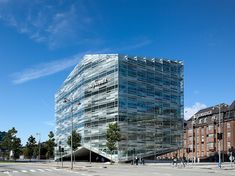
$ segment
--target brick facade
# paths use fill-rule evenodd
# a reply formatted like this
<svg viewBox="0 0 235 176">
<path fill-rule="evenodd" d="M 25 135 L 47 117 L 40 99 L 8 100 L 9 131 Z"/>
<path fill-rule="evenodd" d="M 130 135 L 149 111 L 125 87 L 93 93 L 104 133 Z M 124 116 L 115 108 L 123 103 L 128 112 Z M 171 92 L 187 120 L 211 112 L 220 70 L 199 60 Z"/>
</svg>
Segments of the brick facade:
<svg viewBox="0 0 235 176">
<path fill-rule="evenodd" d="M 220 141 L 220 148 L 222 161 L 227 161 L 229 152 L 233 148 L 235 148 L 235 100 L 230 106 L 223 104 L 218 105 L 198 111 L 195 115 L 185 122 L 184 135 L 183 143 L 183 147 L 177 151 L 173 152 L 160 156 L 162 158 L 171 158 L 177 155 L 177 157 L 181 157 L 185 156 L 189 160 L 197 159 L 204 160 L 214 160 L 219 150 L 219 125 L 220 127 L 220 133 L 222 133 L 222 138 Z M 220 115 L 218 114 L 220 110 Z"/>
</svg>

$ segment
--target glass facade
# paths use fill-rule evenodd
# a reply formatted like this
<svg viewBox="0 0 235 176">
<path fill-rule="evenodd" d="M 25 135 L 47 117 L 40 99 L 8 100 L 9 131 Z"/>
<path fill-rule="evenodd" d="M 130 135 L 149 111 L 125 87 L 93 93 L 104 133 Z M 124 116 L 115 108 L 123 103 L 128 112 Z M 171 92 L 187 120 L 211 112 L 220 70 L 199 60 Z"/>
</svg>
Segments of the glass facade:
<svg viewBox="0 0 235 176">
<path fill-rule="evenodd" d="M 96 55 L 85 55 L 79 64 L 74 69 L 58 91 L 55 96 L 56 128 L 56 142 L 59 143 L 69 152 L 69 146 L 66 145 L 67 138 L 71 133 L 71 120 L 73 119 L 74 128 L 82 135 L 82 146 L 98 154 L 110 159 L 110 156 L 106 146 L 106 131 L 108 123 L 117 122 L 120 128 L 122 139 L 118 144 L 118 149 L 112 158 L 116 161 L 127 161 L 132 159 L 134 153 L 142 157 L 154 155 L 163 151 L 175 148 L 182 146 L 183 122 L 183 63 L 176 61 L 172 61 L 153 58 L 133 57 L 125 55 L 113 54 L 100 54 Z M 64 98 L 71 100 L 66 103 L 63 102 Z"/>
</svg>

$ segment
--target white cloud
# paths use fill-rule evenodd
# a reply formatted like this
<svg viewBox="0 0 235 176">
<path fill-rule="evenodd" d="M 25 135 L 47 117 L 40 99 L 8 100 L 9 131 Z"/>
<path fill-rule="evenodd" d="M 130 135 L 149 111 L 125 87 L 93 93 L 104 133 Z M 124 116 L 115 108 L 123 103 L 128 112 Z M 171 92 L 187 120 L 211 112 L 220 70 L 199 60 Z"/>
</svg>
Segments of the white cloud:
<svg viewBox="0 0 235 176">
<path fill-rule="evenodd" d="M 94 12 L 92 9 L 88 10 L 87 1 L 46 1 L 36 0 L 32 1 L 26 0 L 16 1 L 4 0 L 0 0 L 0 19 L 10 26 L 14 27 L 18 32 L 27 35 L 31 39 L 39 43 L 43 43 L 47 44 L 51 48 L 56 48 L 74 43 L 79 43 L 86 39 L 84 36 L 91 30 L 95 20 L 97 16 L 90 14 Z M 94 38 L 96 37 L 90 34 L 89 37 Z"/>
<path fill-rule="evenodd" d="M 118 47 L 113 49 L 113 50 L 122 51 L 134 50 L 135 49 L 141 48 L 148 45 L 152 43 L 152 42 L 149 38 L 145 37 L 146 38 L 137 39 L 133 41 L 132 42 L 127 44 L 122 44 L 125 46 L 121 47 Z"/>
<path fill-rule="evenodd" d="M 184 117 L 186 121 L 187 120 L 190 119 L 195 113 L 202 109 L 206 108 L 207 106 L 205 104 L 198 102 L 196 102 L 193 106 L 189 107 L 185 107 Z"/>
<path fill-rule="evenodd" d="M 12 74 L 13 80 L 12 82 L 15 84 L 20 84 L 25 82 L 43 77 L 54 74 L 58 72 L 62 71 L 75 65 L 78 63 L 83 54 L 79 54 L 69 58 L 65 58 L 60 60 L 53 61 L 48 63 L 42 63 L 40 64 L 24 70 L 20 72 L 14 73 Z"/>
</svg>

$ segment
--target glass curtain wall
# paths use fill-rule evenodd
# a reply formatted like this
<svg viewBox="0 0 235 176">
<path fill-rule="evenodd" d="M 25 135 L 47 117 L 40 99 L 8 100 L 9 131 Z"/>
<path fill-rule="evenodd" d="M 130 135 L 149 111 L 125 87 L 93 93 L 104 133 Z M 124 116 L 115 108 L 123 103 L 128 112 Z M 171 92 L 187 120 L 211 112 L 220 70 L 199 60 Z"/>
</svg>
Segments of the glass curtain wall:
<svg viewBox="0 0 235 176">
<path fill-rule="evenodd" d="M 71 136 L 71 121 L 73 117 L 74 129 L 82 135 L 82 145 L 94 151 L 106 151 L 106 140 L 105 136 L 107 123 L 116 121 L 118 117 L 118 109 L 117 105 L 118 99 L 118 64 L 117 55 L 113 54 L 105 55 L 99 54 L 101 55 L 86 55 L 76 67 L 65 81 L 55 96 L 56 124 L 56 142 L 65 148 L 65 154 L 70 152 L 70 148 L 67 144 L 67 139 L 70 134 Z M 64 98 L 71 100 L 64 104 Z"/>
<path fill-rule="evenodd" d="M 119 160 L 130 160 L 135 155 L 142 157 L 155 155 L 169 149 L 177 148 L 182 146 L 183 122 L 183 67 L 182 63 L 178 62 L 156 59 L 123 56 L 119 55 L 119 123 L 124 141 L 119 142 Z"/>
</svg>

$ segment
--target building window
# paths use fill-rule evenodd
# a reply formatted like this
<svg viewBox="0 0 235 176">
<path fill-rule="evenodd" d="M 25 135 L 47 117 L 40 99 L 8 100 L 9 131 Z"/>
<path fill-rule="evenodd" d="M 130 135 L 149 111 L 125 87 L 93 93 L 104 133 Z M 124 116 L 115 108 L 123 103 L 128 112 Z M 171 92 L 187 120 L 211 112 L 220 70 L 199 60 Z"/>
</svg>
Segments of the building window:
<svg viewBox="0 0 235 176">
<path fill-rule="evenodd" d="M 231 128 L 230 123 L 229 121 L 227 124 L 227 128 L 230 129 Z"/>
<path fill-rule="evenodd" d="M 216 117 L 214 116 L 212 116 L 211 120 L 214 121 L 216 120 Z"/>
<path fill-rule="evenodd" d="M 207 123 L 207 118 L 208 117 L 204 118 L 204 123 Z"/>
<path fill-rule="evenodd" d="M 214 138 L 214 134 L 208 134 L 208 138 Z"/>
<path fill-rule="evenodd" d="M 200 141 L 199 137 L 197 137 L 197 143 L 201 142 Z"/>
<path fill-rule="evenodd" d="M 199 119 L 199 124 L 203 123 L 202 122 L 202 119 Z"/>
<path fill-rule="evenodd" d="M 189 137 L 188 140 L 191 141 L 193 140 L 193 137 Z"/>
<path fill-rule="evenodd" d="M 201 136 L 201 142 L 204 142 L 204 136 L 205 135 Z"/>
<path fill-rule="evenodd" d="M 230 148 L 231 146 L 231 142 L 227 142 L 227 148 Z"/>
<path fill-rule="evenodd" d="M 207 143 L 208 150 L 209 149 L 215 148 L 214 147 L 214 143 Z"/>
<path fill-rule="evenodd" d="M 213 130 L 214 128 L 213 124 L 212 126 L 211 124 L 209 127 L 208 125 L 208 130 Z"/>
<path fill-rule="evenodd" d="M 231 136 L 231 132 L 228 132 L 227 134 L 227 138 L 230 138 Z"/>
<path fill-rule="evenodd" d="M 203 136 L 204 132 L 204 128 L 201 128 L 201 133 Z"/>
<path fill-rule="evenodd" d="M 194 131 L 191 129 L 189 129 L 188 132 L 190 134 Z"/>
<path fill-rule="evenodd" d="M 187 146 L 189 147 L 187 148 L 190 148 L 192 151 L 193 145 L 191 144 Z"/>
</svg>

